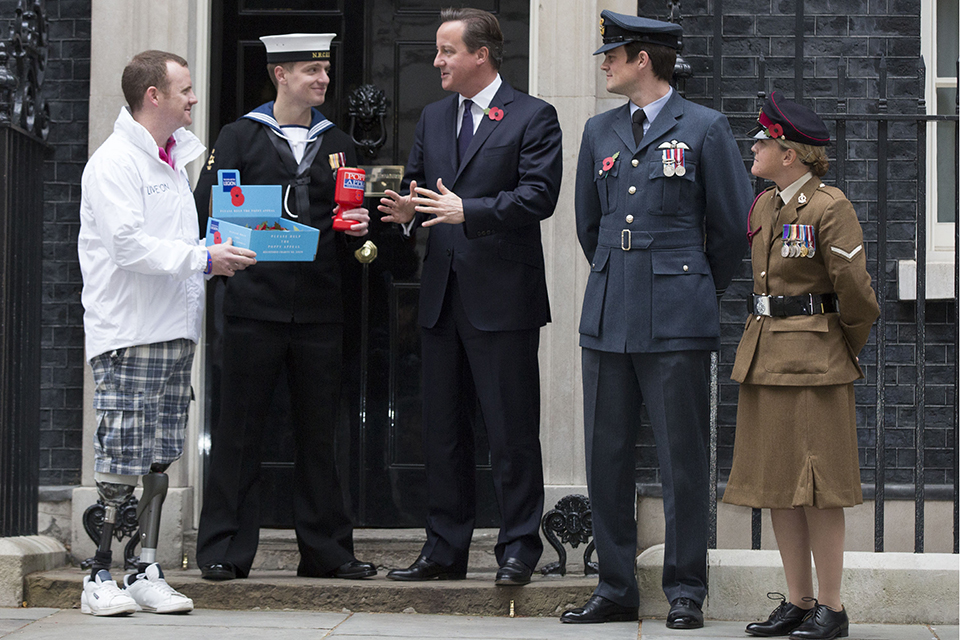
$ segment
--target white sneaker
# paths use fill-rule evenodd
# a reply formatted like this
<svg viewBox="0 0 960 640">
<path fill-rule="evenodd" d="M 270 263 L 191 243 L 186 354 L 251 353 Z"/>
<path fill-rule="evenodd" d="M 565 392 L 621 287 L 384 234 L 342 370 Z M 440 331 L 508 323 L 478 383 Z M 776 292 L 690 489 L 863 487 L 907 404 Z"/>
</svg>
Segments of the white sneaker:
<svg viewBox="0 0 960 640">
<path fill-rule="evenodd" d="M 120 589 L 107 570 L 100 570 L 93 580 L 88 574 L 83 581 L 83 591 L 81 595 L 81 613 L 97 616 L 109 616 L 130 614 L 139 610 L 137 603 L 130 595 Z"/>
<path fill-rule="evenodd" d="M 124 577 L 124 593 L 128 594 L 144 611 L 158 613 L 184 613 L 192 611 L 194 606 L 192 600 L 172 588 L 164 579 L 162 570 L 157 563 L 149 564 L 144 573 L 136 574 L 129 574 Z"/>
</svg>

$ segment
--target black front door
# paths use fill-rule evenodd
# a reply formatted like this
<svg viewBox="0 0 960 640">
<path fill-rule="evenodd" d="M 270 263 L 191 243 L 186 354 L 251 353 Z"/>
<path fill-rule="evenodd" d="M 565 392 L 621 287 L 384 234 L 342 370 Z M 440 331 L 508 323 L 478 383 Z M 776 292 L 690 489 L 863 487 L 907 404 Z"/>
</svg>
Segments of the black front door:
<svg viewBox="0 0 960 640">
<path fill-rule="evenodd" d="M 368 265 L 353 260 L 344 271 L 344 302 L 346 313 L 343 373 L 344 382 L 337 440 L 337 458 L 347 500 L 357 525 L 379 527 L 419 527 L 424 525 L 426 500 L 420 426 L 420 350 L 417 311 L 420 266 L 427 230 L 407 239 L 393 226 L 374 222 L 369 238 L 377 247 L 378 257 Z M 357 139 L 378 137 L 380 124 L 372 134 L 349 116 L 349 98 L 362 85 L 375 85 L 386 97 L 385 142 L 371 154 L 358 154 L 369 165 L 405 165 L 422 106 L 444 96 L 437 71 L 432 67 L 440 8 L 450 3 L 426 0 L 220 0 L 215 2 L 212 40 L 211 147 L 220 127 L 275 96 L 265 68 L 265 55 L 259 36 L 295 32 L 335 32 L 332 81 L 322 113 Z M 263 527 L 292 527 L 292 437 L 289 421 L 289 393 L 283 379 L 275 391 L 262 469 Z M 508 48 L 501 74 L 521 91 L 527 88 L 529 4 L 527 0 L 488 0 L 472 4 L 499 15 Z M 496 526 L 498 520 L 482 418 L 477 410 L 474 427 L 477 441 L 477 526 Z M 208 317 L 207 424 L 217 419 L 219 290 L 211 286 Z M 376 199 L 368 199 L 365 205 L 375 216 Z"/>
</svg>

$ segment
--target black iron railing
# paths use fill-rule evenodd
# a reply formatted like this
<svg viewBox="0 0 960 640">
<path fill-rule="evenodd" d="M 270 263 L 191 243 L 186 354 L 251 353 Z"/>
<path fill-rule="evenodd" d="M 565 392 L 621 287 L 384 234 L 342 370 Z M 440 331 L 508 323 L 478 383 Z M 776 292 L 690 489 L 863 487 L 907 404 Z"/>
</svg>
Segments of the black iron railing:
<svg viewBox="0 0 960 640">
<path fill-rule="evenodd" d="M 41 89 L 46 59 L 46 27 L 44 7 L 42 0 L 21 0 L 8 41 L 0 43 L 0 537 L 36 534 L 38 525 L 40 406 L 40 346 L 43 219 L 43 167 L 49 118 Z"/>
</svg>

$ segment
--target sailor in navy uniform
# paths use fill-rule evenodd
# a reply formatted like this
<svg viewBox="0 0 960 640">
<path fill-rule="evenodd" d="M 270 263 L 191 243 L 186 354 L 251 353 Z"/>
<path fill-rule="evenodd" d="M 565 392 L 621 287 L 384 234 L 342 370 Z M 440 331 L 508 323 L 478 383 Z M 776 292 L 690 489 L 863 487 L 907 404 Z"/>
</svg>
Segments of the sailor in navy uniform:
<svg viewBox="0 0 960 640">
<path fill-rule="evenodd" d="M 237 169 L 244 184 L 282 185 L 284 196 L 284 216 L 320 230 L 316 258 L 311 262 L 262 262 L 226 282 L 223 306 L 223 356 L 219 423 L 212 426 L 209 469 L 199 527 L 197 558 L 204 578 L 218 580 L 247 577 L 257 550 L 260 519 L 260 468 L 263 456 L 267 413 L 281 370 L 285 368 L 290 392 L 295 454 L 293 482 L 295 528 L 301 557 L 297 575 L 313 577 L 361 578 L 376 575 L 375 567 L 354 558 L 351 521 L 346 512 L 334 457 L 334 436 L 340 396 L 343 309 L 340 272 L 349 252 L 344 234 L 332 231 L 336 165 L 357 166 L 353 141 L 313 107 L 322 105 L 329 80 L 331 34 L 294 34 L 266 37 L 268 68 L 278 92 L 276 101 L 266 103 L 222 129 L 199 180 L 195 195 L 203 230 L 218 169 Z M 357 225 L 343 233 L 356 237 L 366 234 L 369 217 L 365 208 L 343 213 Z"/>
</svg>

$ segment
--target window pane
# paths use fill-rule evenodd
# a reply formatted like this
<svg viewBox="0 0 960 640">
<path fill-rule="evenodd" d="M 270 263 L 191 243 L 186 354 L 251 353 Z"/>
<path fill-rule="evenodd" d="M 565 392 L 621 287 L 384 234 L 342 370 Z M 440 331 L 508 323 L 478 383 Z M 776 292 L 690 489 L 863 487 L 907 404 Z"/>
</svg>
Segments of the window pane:
<svg viewBox="0 0 960 640">
<path fill-rule="evenodd" d="M 958 24 L 960 24 L 960 14 L 958 14 L 958 0 L 937 0 L 937 76 L 942 77 L 956 77 L 957 73 L 958 47 Z"/>
<path fill-rule="evenodd" d="M 937 221 L 941 223 L 956 222 L 955 196 L 957 184 L 957 170 L 954 159 L 956 151 L 955 144 L 955 131 L 957 124 L 953 122 L 938 122 L 937 127 L 937 171 L 938 175 L 937 198 L 938 206 Z M 937 90 L 937 113 L 942 115 L 955 114 L 957 94 L 957 88 L 943 88 Z"/>
</svg>

